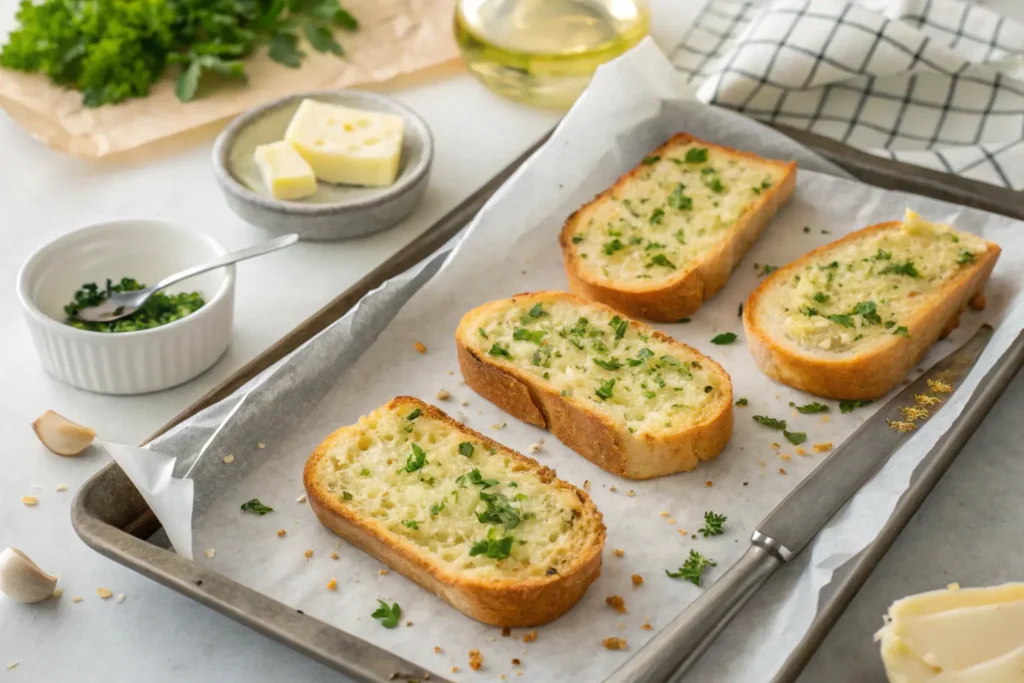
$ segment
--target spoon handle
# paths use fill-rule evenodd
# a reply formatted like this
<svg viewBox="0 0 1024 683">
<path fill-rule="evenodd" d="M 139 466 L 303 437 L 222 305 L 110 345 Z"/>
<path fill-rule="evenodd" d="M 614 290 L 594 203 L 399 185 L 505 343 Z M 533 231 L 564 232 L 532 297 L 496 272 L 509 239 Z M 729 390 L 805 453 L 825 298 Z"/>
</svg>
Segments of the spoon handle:
<svg viewBox="0 0 1024 683">
<path fill-rule="evenodd" d="M 188 278 L 215 269 L 290 246 L 299 240 L 299 235 L 292 233 L 259 244 L 226 254 L 216 260 L 192 267 L 169 276 L 159 281 L 151 288 L 156 291 Z"/>
</svg>

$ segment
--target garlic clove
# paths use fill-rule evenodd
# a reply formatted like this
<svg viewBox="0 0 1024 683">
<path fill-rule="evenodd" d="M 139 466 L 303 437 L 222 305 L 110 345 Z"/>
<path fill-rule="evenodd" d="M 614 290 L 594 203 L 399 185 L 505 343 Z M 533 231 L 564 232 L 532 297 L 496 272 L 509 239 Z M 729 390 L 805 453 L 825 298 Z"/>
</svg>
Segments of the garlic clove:
<svg viewBox="0 0 1024 683">
<path fill-rule="evenodd" d="M 0 555 L 0 591 L 12 598 L 22 602 L 31 603 L 37 602 L 53 596 L 58 579 L 45 573 L 27 555 L 15 548 L 7 548 Z"/>
<path fill-rule="evenodd" d="M 53 453 L 63 456 L 76 456 L 83 452 L 95 439 L 95 430 L 73 422 L 53 411 L 48 410 L 31 424 L 40 441 Z"/>
</svg>

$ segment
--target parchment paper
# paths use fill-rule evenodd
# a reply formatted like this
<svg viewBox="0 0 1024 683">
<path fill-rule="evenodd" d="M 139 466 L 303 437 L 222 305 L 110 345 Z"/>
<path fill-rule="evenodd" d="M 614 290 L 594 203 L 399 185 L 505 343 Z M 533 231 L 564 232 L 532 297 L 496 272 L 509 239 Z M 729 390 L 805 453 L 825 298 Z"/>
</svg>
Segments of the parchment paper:
<svg viewBox="0 0 1024 683">
<path fill-rule="evenodd" d="M 223 83 L 189 103 L 180 103 L 174 92 L 175 71 L 153 86 L 150 96 L 96 109 L 82 106 L 80 93 L 51 85 L 44 76 L 0 69 L 0 105 L 34 137 L 54 148 L 77 156 L 99 157 L 136 147 L 229 117 L 253 107 L 294 92 L 380 82 L 451 60 L 458 54 L 452 35 L 453 0 L 346 0 L 345 5 L 360 22 L 360 30 L 352 32 L 339 31 L 337 37 L 347 54 L 341 58 L 302 46 L 307 55 L 300 69 L 287 68 L 270 60 L 262 47 L 247 63 L 248 84 Z"/>
<path fill-rule="evenodd" d="M 395 652 L 439 674 L 468 681 L 467 650 L 480 649 L 486 662 L 473 681 L 516 680 L 600 682 L 654 632 L 686 607 L 703 589 L 665 576 L 694 548 L 719 562 L 705 573 L 710 584 L 746 549 L 751 529 L 824 458 L 810 444 L 842 441 L 878 404 L 843 415 L 834 401 L 829 415 L 799 415 L 787 405 L 815 399 L 764 378 L 747 352 L 737 309 L 758 282 L 759 265 L 781 265 L 860 226 L 901 217 L 907 205 L 931 220 L 951 223 L 998 243 L 1005 249 L 986 292 L 989 307 L 982 313 L 966 312 L 951 341 L 959 344 L 985 320 L 998 328 L 971 378 L 827 527 L 801 558 L 770 582 L 692 675 L 696 681 L 766 681 L 805 632 L 819 604 L 819 592 L 837 568 L 871 541 L 904 491 L 912 469 L 941 436 L 980 378 L 997 360 L 1024 323 L 1024 243 L 1014 220 L 929 199 L 885 191 L 808 169 L 826 167 L 788 140 L 756 123 L 694 102 L 657 48 L 649 41 L 604 68 L 550 141 L 489 201 L 450 256 L 439 255 L 367 297 L 355 310 L 239 393 L 154 443 L 157 450 L 178 455 L 175 476 L 189 475 L 196 485 L 192 520 L 165 514 L 163 524 L 192 525 L 197 561 L 276 599 Z M 606 474 L 539 429 L 518 423 L 459 383 L 453 334 L 460 316 L 476 304 L 522 291 L 566 287 L 556 240 L 564 218 L 676 130 L 802 164 L 796 192 L 719 293 L 686 323 L 660 327 L 720 362 L 731 375 L 736 396 L 748 398 L 750 406 L 736 409 L 735 435 L 720 457 L 690 473 L 635 483 Z M 576 608 L 524 644 L 521 629 L 509 637 L 471 620 L 320 527 L 306 504 L 300 502 L 302 463 L 325 435 L 399 394 L 419 395 L 475 428 L 520 451 L 543 437 L 545 444 L 536 458 L 573 484 L 588 485 L 609 529 L 602 575 Z M 806 456 L 750 417 L 757 414 L 787 419 L 791 430 L 807 432 Z M 378 598 L 399 602 L 410 625 L 386 631 L 370 617 Z M 693 539 L 707 509 L 728 515 L 725 536 Z M 240 513 L 239 504 L 255 496 L 276 510 L 263 517 Z M 628 640 L 627 652 L 606 651 L 599 642 L 612 635 Z M 727 330 L 741 335 L 732 346 L 714 346 L 708 340 Z M 604 604 L 609 595 L 622 595 L 629 612 L 622 616 Z M 941 341 L 920 366 L 926 367 L 954 347 Z M 633 590 L 630 575 L 641 574 L 645 585 Z M 452 393 L 448 401 L 433 400 L 440 388 Z M 332 577 L 339 581 L 336 593 L 325 588 Z M 426 354 L 416 353 L 414 342 L 426 344 Z"/>
</svg>

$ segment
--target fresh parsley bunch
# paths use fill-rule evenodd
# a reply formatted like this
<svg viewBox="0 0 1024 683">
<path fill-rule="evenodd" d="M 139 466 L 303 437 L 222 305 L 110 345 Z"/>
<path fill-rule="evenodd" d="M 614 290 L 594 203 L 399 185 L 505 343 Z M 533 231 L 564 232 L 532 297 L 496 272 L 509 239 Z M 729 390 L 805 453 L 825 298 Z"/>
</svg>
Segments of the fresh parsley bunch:
<svg viewBox="0 0 1024 683">
<path fill-rule="evenodd" d="M 205 74 L 213 74 L 214 79 L 246 80 L 243 60 L 265 44 L 272 60 L 291 68 L 299 68 L 306 53 L 299 48 L 301 34 L 314 50 L 341 55 L 344 51 L 334 37 L 334 29 L 356 30 L 359 22 L 335 0 L 45 0 L 38 4 L 23 0 L 16 15 L 18 25 L 0 52 L 0 67 L 47 75 L 53 83 L 81 91 L 84 105 L 94 107 L 149 95 L 150 88 L 171 66 L 178 65 L 176 93 L 181 102 L 194 99 Z"/>
</svg>

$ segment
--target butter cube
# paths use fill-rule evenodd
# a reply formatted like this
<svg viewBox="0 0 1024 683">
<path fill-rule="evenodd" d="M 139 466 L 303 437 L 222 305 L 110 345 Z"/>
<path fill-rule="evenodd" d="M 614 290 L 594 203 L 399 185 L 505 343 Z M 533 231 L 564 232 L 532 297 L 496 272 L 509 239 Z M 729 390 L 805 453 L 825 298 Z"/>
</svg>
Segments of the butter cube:
<svg viewBox="0 0 1024 683">
<path fill-rule="evenodd" d="M 284 137 L 311 166 L 317 178 L 330 183 L 375 186 L 387 186 L 393 184 L 397 176 L 404 129 L 404 120 L 400 116 L 358 110 L 308 99 L 302 101 L 290 122 Z"/>
<path fill-rule="evenodd" d="M 960 589 L 954 585 L 947 590 L 921 594 L 899 600 L 890 607 L 886 624 L 875 636 L 881 643 L 881 654 L 889 680 L 893 683 L 1024 683 L 1024 584 L 1006 584 L 990 588 Z"/>
<path fill-rule="evenodd" d="M 254 160 L 261 174 L 264 184 L 274 198 L 287 200 L 300 198 L 313 194 L 317 188 L 316 178 L 312 168 L 294 148 L 285 140 L 258 146 L 254 153 Z"/>
</svg>

